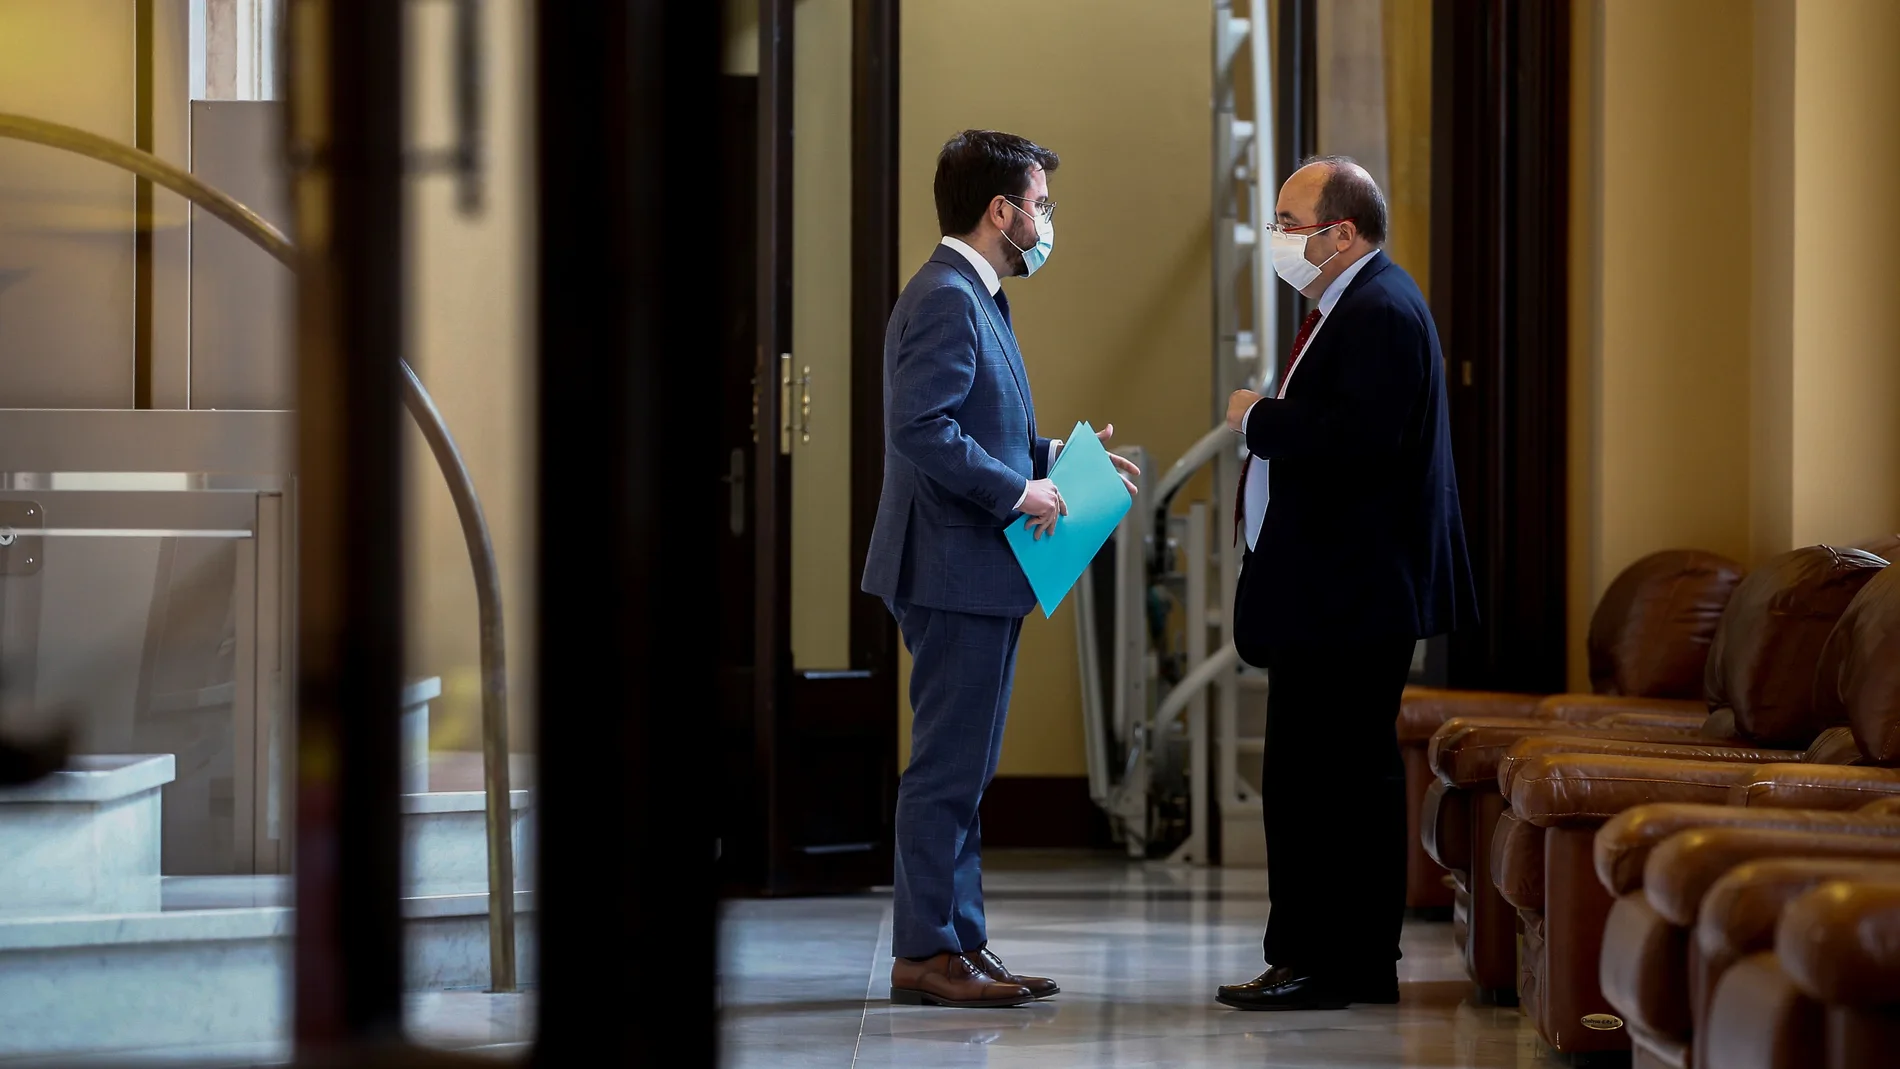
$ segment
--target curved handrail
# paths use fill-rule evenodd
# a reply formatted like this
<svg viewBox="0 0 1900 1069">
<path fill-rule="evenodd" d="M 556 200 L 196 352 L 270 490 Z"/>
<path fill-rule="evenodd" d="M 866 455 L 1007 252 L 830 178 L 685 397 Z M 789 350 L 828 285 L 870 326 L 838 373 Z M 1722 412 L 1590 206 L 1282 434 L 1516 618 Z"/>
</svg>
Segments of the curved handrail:
<svg viewBox="0 0 1900 1069">
<path fill-rule="evenodd" d="M 1201 467 L 1218 456 L 1222 447 L 1236 444 L 1238 439 L 1224 423 L 1212 428 L 1193 444 L 1168 470 L 1160 480 L 1153 499 L 1158 510 L 1166 510 L 1173 497 L 1193 476 Z"/>
<path fill-rule="evenodd" d="M 489 528 L 470 473 L 434 401 L 406 360 L 399 359 L 404 406 L 427 442 L 448 487 L 467 543 L 477 592 L 481 670 L 492 988 L 497 991 L 515 990 L 514 886 L 505 643 L 499 571 Z M 143 150 L 70 126 L 10 113 L 0 113 L 0 138 L 39 144 L 84 156 L 134 174 L 175 193 L 219 218 L 295 273 L 298 269 L 297 249 L 281 231 L 251 209 L 184 170 Z"/>
</svg>

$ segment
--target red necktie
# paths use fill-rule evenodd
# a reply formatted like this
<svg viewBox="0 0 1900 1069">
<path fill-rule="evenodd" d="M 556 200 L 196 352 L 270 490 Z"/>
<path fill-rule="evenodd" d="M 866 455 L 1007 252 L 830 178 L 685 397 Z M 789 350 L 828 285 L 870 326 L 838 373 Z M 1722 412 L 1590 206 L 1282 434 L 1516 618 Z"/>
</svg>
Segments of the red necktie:
<svg viewBox="0 0 1900 1069">
<path fill-rule="evenodd" d="M 1276 396 L 1284 392 L 1293 370 L 1303 355 L 1307 343 L 1322 318 L 1322 313 L 1315 308 L 1303 319 L 1296 335 L 1288 362 L 1282 374 Z M 1234 519 L 1234 540 L 1237 545 L 1244 516 L 1244 504 L 1248 470 L 1253 458 L 1250 452 L 1244 459 L 1237 492 Z"/>
</svg>

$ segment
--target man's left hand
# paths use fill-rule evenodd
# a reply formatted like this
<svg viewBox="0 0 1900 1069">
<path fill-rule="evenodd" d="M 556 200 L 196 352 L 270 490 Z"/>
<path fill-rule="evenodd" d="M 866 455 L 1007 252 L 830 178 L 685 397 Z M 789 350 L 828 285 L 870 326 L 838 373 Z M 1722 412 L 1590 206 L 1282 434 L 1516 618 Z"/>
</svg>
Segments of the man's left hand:
<svg viewBox="0 0 1900 1069">
<path fill-rule="evenodd" d="M 1125 486 L 1131 497 L 1138 495 L 1137 485 L 1132 481 L 1131 476 L 1140 476 L 1140 469 L 1126 458 L 1111 451 L 1107 454 L 1122 477 Z M 1109 423 L 1095 434 L 1106 450 L 1114 430 L 1113 424 Z"/>
<path fill-rule="evenodd" d="M 1248 412 L 1263 396 L 1247 389 L 1233 391 L 1229 401 L 1226 423 L 1229 428 L 1237 433 L 1243 433 L 1243 422 Z"/>
</svg>

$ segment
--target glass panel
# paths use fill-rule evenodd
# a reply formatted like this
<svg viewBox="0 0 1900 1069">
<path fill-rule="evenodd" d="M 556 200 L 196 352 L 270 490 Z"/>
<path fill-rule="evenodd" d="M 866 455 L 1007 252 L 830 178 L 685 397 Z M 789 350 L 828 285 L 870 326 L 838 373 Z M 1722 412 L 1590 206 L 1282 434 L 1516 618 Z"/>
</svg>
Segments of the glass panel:
<svg viewBox="0 0 1900 1069">
<path fill-rule="evenodd" d="M 1430 0 L 1331 0 L 1318 6 L 1317 26 L 1318 140 L 1320 153 L 1351 155 L 1363 165 L 1386 194 L 1390 215 L 1386 253 L 1413 276 L 1423 292 L 1430 294 L 1431 47 L 1432 6 Z"/>
<path fill-rule="evenodd" d="M 249 411 L 189 411 L 192 339 L 233 341 L 230 302 L 208 274 L 194 293 L 192 267 L 222 257 L 281 291 L 290 285 L 283 269 L 246 245 L 193 247 L 187 201 L 80 153 L 0 138 L 0 559 L 0 775 L 0 942 L 0 1061 L 86 1055 L 198 1065 L 271 1062 L 287 1055 L 290 1009 L 290 654 L 293 648 L 289 392 Z M 88 132 L 189 169 L 194 161 L 190 113 L 191 5 L 185 0 L 130 4 L 58 4 L 0 1 L 0 111 Z M 288 311 L 256 315 L 248 329 L 288 337 Z M 282 369 L 289 347 L 248 349 L 249 360 Z M 139 33 L 139 10 L 150 11 L 149 33 Z M 282 149 L 255 145 L 260 160 Z"/>
<path fill-rule="evenodd" d="M 514 985 L 497 991 L 491 949 L 484 750 L 490 695 L 485 695 L 482 608 L 464 526 L 437 460 L 406 417 L 407 678 L 411 689 L 402 720 L 407 749 L 403 806 L 406 1025 L 413 1039 L 438 1047 L 510 1050 L 532 1039 L 535 1022 L 534 806 L 532 712 L 534 697 L 533 279 L 532 88 L 530 6 L 521 0 L 481 4 L 409 4 L 405 141 L 421 155 L 456 144 L 457 18 L 463 8 L 482 12 L 475 75 L 481 86 L 483 155 L 480 207 L 465 212 L 454 173 L 415 169 L 408 180 L 409 265 L 404 300 L 409 311 L 410 363 L 436 403 L 474 481 L 489 530 L 499 574 L 505 681 L 494 710 L 504 722 L 511 798 L 506 839 L 514 871 Z"/>
<path fill-rule="evenodd" d="M 795 6 L 794 60 L 792 396 L 792 586 L 791 639 L 794 666 L 801 669 L 849 669 L 849 606 L 858 578 L 850 570 L 850 505 L 851 59 L 852 47 L 851 0 L 805 0 Z"/>
</svg>

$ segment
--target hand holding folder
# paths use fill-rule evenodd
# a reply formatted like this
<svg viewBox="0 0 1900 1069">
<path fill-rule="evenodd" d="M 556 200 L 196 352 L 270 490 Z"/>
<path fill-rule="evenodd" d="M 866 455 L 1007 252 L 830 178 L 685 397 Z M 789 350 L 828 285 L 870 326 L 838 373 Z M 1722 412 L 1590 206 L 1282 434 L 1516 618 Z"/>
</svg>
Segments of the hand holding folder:
<svg viewBox="0 0 1900 1069">
<path fill-rule="evenodd" d="M 1048 475 L 1068 510 L 1051 533 L 1041 538 L 1032 537 L 1028 517 L 1019 518 L 1005 529 L 1005 535 L 1047 618 L 1053 613 L 1133 503 L 1119 470 L 1091 426 L 1085 421 L 1078 422 Z"/>
</svg>

